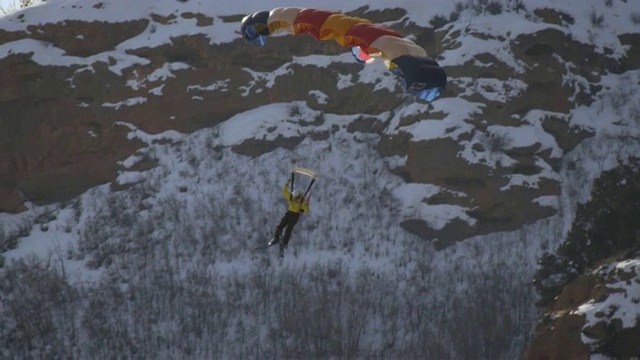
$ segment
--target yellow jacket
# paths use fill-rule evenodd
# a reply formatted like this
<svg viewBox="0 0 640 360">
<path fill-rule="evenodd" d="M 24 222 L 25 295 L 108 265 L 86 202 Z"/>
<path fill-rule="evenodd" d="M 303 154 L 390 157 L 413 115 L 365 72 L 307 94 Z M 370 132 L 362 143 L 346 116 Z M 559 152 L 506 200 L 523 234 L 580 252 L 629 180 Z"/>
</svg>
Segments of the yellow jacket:
<svg viewBox="0 0 640 360">
<path fill-rule="evenodd" d="M 291 193 L 288 189 L 288 183 L 285 183 L 282 189 L 282 193 L 288 202 L 288 210 L 295 213 L 299 213 L 302 209 L 303 212 L 308 213 L 309 211 L 309 205 L 307 200 L 303 198 L 301 199 L 291 199 Z"/>
</svg>

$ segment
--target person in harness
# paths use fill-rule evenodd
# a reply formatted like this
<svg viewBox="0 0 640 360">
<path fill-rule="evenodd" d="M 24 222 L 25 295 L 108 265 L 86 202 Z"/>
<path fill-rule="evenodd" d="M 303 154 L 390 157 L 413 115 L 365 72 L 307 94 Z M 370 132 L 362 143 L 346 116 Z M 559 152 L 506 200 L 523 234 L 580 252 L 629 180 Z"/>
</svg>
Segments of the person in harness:
<svg viewBox="0 0 640 360">
<path fill-rule="evenodd" d="M 288 187 L 292 181 L 289 180 L 282 188 L 282 193 L 288 202 L 288 207 L 286 212 L 277 226 L 274 235 L 273 239 L 269 242 L 269 246 L 274 245 L 279 243 L 280 251 L 280 256 L 283 256 L 284 249 L 287 247 L 294 227 L 297 223 L 300 217 L 301 213 L 309 213 L 309 199 L 304 197 L 304 194 L 298 190 L 289 191 Z M 284 237 L 280 240 L 283 230 L 285 230 Z"/>
</svg>

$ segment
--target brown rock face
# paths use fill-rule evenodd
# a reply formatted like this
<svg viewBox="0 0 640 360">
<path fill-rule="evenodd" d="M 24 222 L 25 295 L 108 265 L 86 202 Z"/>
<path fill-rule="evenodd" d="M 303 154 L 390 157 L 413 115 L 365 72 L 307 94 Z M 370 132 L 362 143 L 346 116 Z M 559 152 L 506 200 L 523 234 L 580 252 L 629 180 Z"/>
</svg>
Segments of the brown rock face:
<svg viewBox="0 0 640 360">
<path fill-rule="evenodd" d="M 153 49 L 144 48 L 133 52 L 146 62 L 123 69 L 121 75 L 115 73 L 109 68 L 115 64 L 115 58 L 108 63 L 98 60 L 87 67 L 76 65 L 66 67 L 41 65 L 32 59 L 33 53 L 15 53 L 0 60 L 0 126 L 3 130 L 0 135 L 0 212 L 14 212 L 24 210 L 25 201 L 45 204 L 70 198 L 93 186 L 113 180 L 119 167 L 118 162 L 133 154 L 143 144 L 127 139 L 128 128 L 117 124 L 122 121 L 152 133 L 173 129 L 186 132 L 217 123 L 240 111 L 256 105 L 256 101 L 245 101 L 239 96 L 221 94 L 213 97 L 198 92 L 197 85 L 207 86 L 223 74 L 235 73 L 238 78 L 245 78 L 237 68 L 229 70 L 231 55 L 225 59 L 211 54 L 225 54 L 224 50 L 211 49 L 202 34 L 172 39 L 169 44 Z M 71 21 L 29 28 L 29 33 L 0 31 L 0 44 L 24 38 L 45 41 L 69 55 L 84 57 L 110 51 L 121 42 L 137 35 L 149 25 L 149 19 L 118 24 L 114 23 Z M 148 80 L 147 76 L 171 62 L 183 60 L 195 65 L 193 69 L 178 71 L 179 75 L 168 79 Z M 149 95 L 149 90 L 160 86 L 165 95 Z M 132 89 L 130 82 L 143 81 L 139 89 Z M 139 103 L 128 104 L 127 99 L 144 99 Z M 193 100 L 201 94 L 204 100 Z"/>
<path fill-rule="evenodd" d="M 563 360 L 567 359 L 582 360 L 588 360 L 590 356 L 589 348 L 580 341 L 580 332 L 584 324 L 584 316 L 571 315 L 567 315 L 553 320 L 545 327 L 545 331 L 539 332 L 535 339 L 531 342 L 530 346 L 523 356 L 521 360 L 540 360 L 544 359 L 553 360 Z"/>
<path fill-rule="evenodd" d="M 637 314 L 637 309 L 634 309 L 637 299 L 631 296 L 637 291 L 633 288 L 640 282 L 638 269 L 628 274 L 616 269 L 617 262 L 603 266 L 598 270 L 579 277 L 564 287 L 560 295 L 548 306 L 543 311 L 542 318 L 538 324 L 533 338 L 523 354 L 522 360 L 545 359 L 589 359 L 592 354 L 596 353 L 617 359 L 634 359 L 640 352 L 640 323 L 624 326 L 620 317 L 629 317 L 628 313 Z M 593 319 L 587 324 L 586 316 L 580 312 L 581 305 L 599 305 Z M 627 302 L 627 297 L 631 297 L 631 308 Z M 614 295 L 622 295 L 621 298 Z"/>
</svg>

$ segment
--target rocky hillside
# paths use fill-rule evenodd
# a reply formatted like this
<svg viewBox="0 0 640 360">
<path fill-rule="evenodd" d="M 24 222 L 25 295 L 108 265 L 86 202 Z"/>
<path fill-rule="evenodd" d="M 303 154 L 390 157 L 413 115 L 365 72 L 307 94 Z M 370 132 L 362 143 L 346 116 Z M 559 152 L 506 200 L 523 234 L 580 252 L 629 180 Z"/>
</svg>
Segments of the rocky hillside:
<svg viewBox="0 0 640 360">
<path fill-rule="evenodd" d="M 567 238 L 554 254 L 547 253 L 540 260 L 534 283 L 540 295 L 539 305 L 544 306 L 542 316 L 536 327 L 536 332 L 523 359 L 589 359 L 596 355 L 606 358 L 623 359 L 634 359 L 640 355 L 640 226 L 636 220 L 640 215 L 640 190 L 637 186 L 640 176 L 640 167 L 637 160 L 631 160 L 628 164 L 620 165 L 603 173 L 596 181 L 589 201 L 579 205 L 572 228 Z"/>
<path fill-rule="evenodd" d="M 626 50 L 624 57 L 575 38 L 568 29 L 576 20 L 571 15 L 551 8 L 523 8 L 475 9 L 463 4 L 448 16 L 434 17 L 429 24 L 415 24 L 405 9 L 377 11 L 362 7 L 350 13 L 389 24 L 402 33 L 411 35 L 444 65 L 451 81 L 443 98 L 431 104 L 416 102 L 397 87 L 356 80 L 366 74 L 360 64 L 332 59 L 325 68 L 315 63 L 295 60 L 317 54 L 337 56 L 345 51 L 332 42 L 320 42 L 305 36 L 272 38 L 264 48 L 247 46 L 240 37 L 223 43 L 214 41 L 220 26 L 235 27 L 245 14 L 219 15 L 212 9 L 198 12 L 184 8 L 177 1 L 172 8 L 150 7 L 145 15 L 112 22 L 99 17 L 117 6 L 109 2 L 97 2 L 91 6 L 51 3 L 72 14 L 81 10 L 93 14 L 91 19 L 32 22 L 30 8 L 0 19 L 0 121 L 2 125 L 0 168 L 0 211 L 21 212 L 28 202 L 43 204 L 70 198 L 97 184 L 114 181 L 122 161 L 144 145 L 127 137 L 128 128 L 118 124 L 127 123 L 154 134 L 171 129 L 184 133 L 222 123 L 232 115 L 270 103 L 300 101 L 325 114 L 363 114 L 344 126 L 348 132 L 375 134 L 374 148 L 393 165 L 388 168 L 410 184 L 429 185 L 438 189 L 405 205 L 404 228 L 441 246 L 475 235 L 513 229 L 557 213 L 557 197 L 560 193 L 559 172 L 563 155 L 592 134 L 592 130 L 575 119 L 572 111 L 591 103 L 602 87 L 602 75 L 617 74 L 640 67 L 640 34 L 632 33 L 616 34 L 617 40 Z M 232 146 L 233 151 L 255 157 L 279 147 L 291 149 L 305 139 L 322 142 L 330 133 L 313 129 L 325 121 L 320 117 L 299 128 L 297 135 L 269 140 L 251 139 Z M 507 32 L 459 18 L 472 11 L 498 16 L 507 11 L 530 26 Z M 444 206 L 459 208 L 466 214 L 441 225 L 422 215 L 418 209 Z M 526 137 L 512 135 L 514 130 L 528 132 Z M 153 168 L 154 164 L 141 162 L 139 168 Z"/>
<path fill-rule="evenodd" d="M 535 335 L 522 359 L 590 359 L 594 353 L 616 359 L 632 359 L 640 357 L 640 318 L 637 311 L 640 301 L 640 254 L 637 249 L 635 252 L 629 253 L 630 259 L 617 259 L 581 276 L 566 286 L 552 305 L 545 309 L 543 317 L 537 326 Z"/>
<path fill-rule="evenodd" d="M 371 221 L 384 228 L 389 218 L 408 232 L 430 241 L 448 257 L 427 257 L 420 242 L 411 243 L 392 263 L 384 294 L 367 308 L 345 299 L 345 314 L 362 307 L 373 325 L 366 330 L 377 332 L 379 322 L 411 332 L 411 336 L 390 331 L 371 357 L 386 357 L 407 341 L 423 351 L 406 354 L 433 354 L 432 347 L 420 347 L 434 338 L 442 354 L 465 353 L 457 358 L 477 358 L 478 354 L 518 354 L 531 326 L 526 314 L 534 312 L 528 286 L 534 252 L 552 251 L 570 275 L 556 283 L 524 359 L 587 358 L 594 354 L 627 358 L 638 357 L 638 322 L 625 310 L 638 304 L 638 252 L 607 253 L 608 245 L 591 252 L 607 255 L 573 269 L 574 257 L 588 253 L 565 246 L 555 253 L 556 240 L 568 231 L 576 203 L 587 200 L 591 177 L 639 153 L 640 105 L 636 97 L 640 76 L 640 12 L 628 1 L 462 1 L 424 18 L 410 6 L 385 9 L 353 6 L 343 10 L 387 25 L 412 38 L 438 60 L 450 77 L 444 96 L 428 104 L 403 93 L 381 64 L 361 66 L 333 42 L 323 42 L 304 36 L 271 37 L 263 48 L 247 45 L 236 32 L 243 15 L 256 9 L 248 4 L 220 9 L 191 0 L 159 0 L 150 5 L 133 5 L 113 0 L 50 1 L 0 18 L 0 206 L 0 213 L 25 213 L 29 207 L 72 199 L 57 216 L 42 210 L 34 221 L 8 236 L 0 226 L 3 251 L 12 249 L 35 228 L 38 235 L 81 238 L 69 253 L 85 266 L 112 270 L 113 299 L 126 299 L 120 294 L 119 265 L 143 283 L 154 278 L 133 265 L 139 250 L 150 274 L 157 273 L 153 262 L 166 253 L 147 251 L 147 246 L 170 246 L 151 220 L 176 221 L 170 237 L 178 250 L 187 238 L 192 240 L 175 269 L 186 269 L 194 258 L 206 266 L 247 255 L 244 243 L 237 243 L 239 222 L 256 221 L 239 234 L 249 242 L 261 236 L 257 229 L 271 221 L 265 192 L 281 178 L 282 169 L 261 168 L 261 155 L 276 154 L 268 165 L 288 166 L 287 155 L 299 149 L 324 151 L 304 158 L 322 157 L 326 163 L 345 161 L 332 169 L 345 175 L 326 188 L 335 191 L 343 183 L 363 191 L 370 197 L 317 201 L 320 214 L 347 212 L 343 226 L 303 224 L 307 233 L 318 230 L 305 251 L 334 257 L 341 247 L 350 264 L 361 243 L 365 258 L 371 251 L 382 257 L 406 238 L 376 229 L 375 239 L 361 230 L 337 240 L 362 214 L 343 204 L 350 201 L 359 209 L 371 205 Z M 240 159 L 267 180 L 246 191 L 245 204 L 265 196 L 255 211 L 245 206 L 228 218 L 228 203 L 243 193 L 234 179 L 223 179 Z M 93 313 L 64 298 L 50 297 L 68 307 L 23 301 L 19 281 L 0 290 L 16 294 L 11 301 L 40 309 L 75 311 L 91 320 L 91 313 L 107 314 L 98 300 Z M 183 203 L 152 194 L 159 189 L 203 198 L 195 225 L 181 220 Z M 255 136 L 231 136 L 242 125 L 251 126 L 246 115 L 269 118 Z M 309 305 L 326 305 L 335 294 L 325 292 L 327 302 L 305 301 L 291 335 L 304 332 Z M 398 322 L 388 323 L 389 301 L 397 301 L 399 277 L 405 286 L 400 293 L 407 302 L 397 306 Z M 149 307 L 147 298 L 129 313 L 118 313 L 115 330 Z M 506 252 L 500 232 L 520 229 L 531 223 L 537 232 L 505 233 L 518 245 Z M 327 267 L 327 277 L 351 287 L 349 272 Z M 231 318 L 263 303 L 247 291 L 245 307 L 225 314 Z M 470 243 L 474 265 L 466 265 L 456 245 Z M 227 288 L 214 272 L 212 293 L 244 286 Z M 177 185 L 159 180 L 163 175 L 191 179 Z M 492 241 L 455 243 L 483 233 Z M 272 323 L 267 311 L 254 311 L 259 323 Z M 223 195 L 216 189 L 197 192 L 213 182 L 226 188 Z M 16 320 L 16 332 L 28 339 L 31 333 Z M 86 202 L 97 202 L 96 214 L 86 214 Z M 303 270 L 294 289 L 307 289 Z M 470 275 L 459 269 L 474 266 L 484 271 Z M 316 313 L 319 325 L 325 324 L 326 308 Z M 415 313 L 427 320 L 442 315 L 435 323 L 415 321 Z M 256 350 L 262 341 L 246 342 L 243 333 L 241 342 Z M 395 182 L 375 183 L 381 172 Z M 290 326 L 289 312 L 283 311 L 281 325 Z M 215 169 L 214 176 L 199 178 L 203 170 Z M 280 279 L 278 270 L 273 267 L 267 278 Z M 436 291 L 450 285 L 461 293 Z M 337 312 L 331 321 L 339 323 L 346 317 Z M 146 218 L 137 215 L 150 209 L 156 212 Z M 351 294 L 364 293 L 355 282 Z M 482 339 L 475 329 L 490 329 Z M 169 160 L 157 154 L 176 152 Z M 255 273 L 265 277 L 263 268 L 255 266 Z M 94 331 L 98 341 L 108 332 Z M 70 327 L 70 338 L 82 332 Z M 376 295 L 376 285 L 363 291 Z M 165 290 L 160 280 L 151 287 Z M 157 347 L 149 341 L 147 355 Z M 364 173 L 369 179 L 351 181 Z M 617 217 L 634 224 L 636 218 Z M 326 244 L 326 233 L 336 240 Z M 228 11 L 245 5 L 246 11 Z M 512 324 L 505 311 L 517 318 Z M 20 272 L 38 268 L 25 265 Z M 380 278 L 374 271 L 366 279 Z M 175 133 L 195 134 L 195 139 Z"/>
</svg>

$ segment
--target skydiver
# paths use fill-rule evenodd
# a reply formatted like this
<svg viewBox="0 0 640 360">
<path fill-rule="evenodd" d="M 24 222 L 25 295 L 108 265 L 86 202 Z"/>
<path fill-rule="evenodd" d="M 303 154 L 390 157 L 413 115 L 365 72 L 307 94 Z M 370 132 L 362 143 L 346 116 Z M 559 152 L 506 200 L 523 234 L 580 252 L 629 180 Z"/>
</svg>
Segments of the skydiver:
<svg viewBox="0 0 640 360">
<path fill-rule="evenodd" d="M 285 183 L 282 189 L 282 193 L 288 202 L 288 207 L 278 226 L 276 227 L 273 239 L 269 242 L 269 246 L 274 245 L 279 243 L 280 257 L 283 257 L 284 250 L 288 245 L 293 229 L 299 219 L 301 212 L 308 213 L 309 211 L 309 206 L 308 199 L 305 199 L 302 192 L 298 190 L 289 191 L 288 187 L 291 182 L 290 178 L 287 183 Z M 286 228 L 284 238 L 280 241 L 281 233 Z"/>
</svg>

